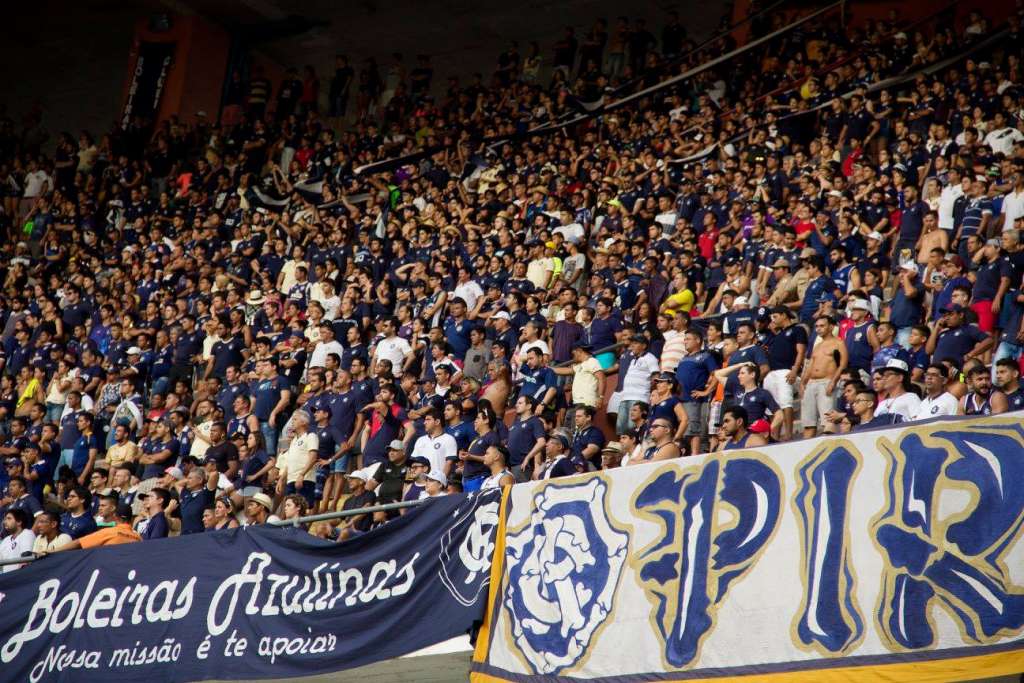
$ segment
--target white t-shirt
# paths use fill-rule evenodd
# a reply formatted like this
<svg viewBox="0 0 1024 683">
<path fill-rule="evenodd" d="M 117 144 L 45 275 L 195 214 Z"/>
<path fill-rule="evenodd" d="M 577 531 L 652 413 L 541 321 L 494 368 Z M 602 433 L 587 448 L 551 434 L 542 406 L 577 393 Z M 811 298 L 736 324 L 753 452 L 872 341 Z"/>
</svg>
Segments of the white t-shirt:
<svg viewBox="0 0 1024 683">
<path fill-rule="evenodd" d="M 32 552 L 36 536 L 32 530 L 26 529 L 15 537 L 10 536 L 0 541 L 0 561 L 5 560 L 11 560 L 19 558 L 25 553 Z M 0 567 L 3 573 L 11 572 L 26 565 L 23 564 L 11 564 Z"/>
<path fill-rule="evenodd" d="M 457 459 L 458 455 L 457 443 L 452 435 L 442 432 L 439 436 L 433 437 L 425 434 L 416 440 L 412 453 L 412 457 L 424 457 L 430 461 L 430 471 L 445 472 L 445 463 L 449 458 Z"/>
<path fill-rule="evenodd" d="M 477 282 L 471 280 L 455 287 L 454 294 L 455 296 L 464 300 L 469 310 L 472 310 L 479 298 L 483 296 L 484 292 Z"/>
<path fill-rule="evenodd" d="M 26 174 L 24 184 L 24 190 L 23 197 L 27 199 L 39 197 L 42 193 L 44 185 L 48 183 L 50 178 L 44 170 L 38 170 L 34 172 Z"/>
<path fill-rule="evenodd" d="M 1002 213 L 1004 216 L 1003 232 L 1014 228 L 1014 222 L 1017 217 L 1024 216 L 1024 192 L 1010 192 L 1004 196 L 1002 207 Z"/>
<path fill-rule="evenodd" d="M 287 450 L 282 456 L 287 472 L 287 478 L 286 483 L 295 483 L 298 479 L 298 475 L 307 464 L 310 451 L 317 451 L 319 444 L 316 433 L 309 431 L 292 440 Z M 312 467 L 305 475 L 304 481 L 316 482 L 316 467 Z"/>
<path fill-rule="evenodd" d="M 407 340 L 399 336 L 395 336 L 390 338 L 384 338 L 379 341 L 376 347 L 375 354 L 378 360 L 383 359 L 391 362 L 393 371 L 396 375 L 400 374 L 404 364 L 406 355 L 412 350 L 410 345 Z"/>
<path fill-rule="evenodd" d="M 659 370 L 659 362 L 652 353 L 646 353 L 640 357 L 633 359 L 625 375 L 621 395 L 621 400 L 632 401 L 648 401 L 650 394 L 650 381 L 651 375 Z"/>
<path fill-rule="evenodd" d="M 585 237 L 585 231 L 582 225 L 576 222 L 572 223 L 557 227 L 551 232 L 562 234 L 566 241 L 577 244 Z"/>
<path fill-rule="evenodd" d="M 904 421 L 910 421 L 919 412 L 921 404 L 921 399 L 911 392 L 906 392 L 894 398 L 888 398 L 879 403 L 873 416 L 878 417 L 891 414 L 896 414 L 901 415 Z"/>
<path fill-rule="evenodd" d="M 920 406 L 918 411 L 911 419 L 915 421 L 939 416 L 954 415 L 958 414 L 958 401 L 952 394 L 947 391 L 934 398 L 926 397 L 920 401 Z"/>
<path fill-rule="evenodd" d="M 984 144 L 988 145 L 994 153 L 1002 153 L 1007 156 L 1013 155 L 1013 147 L 1014 143 L 1024 139 L 1024 134 L 1015 128 L 1005 127 L 1004 128 L 992 131 L 987 134 L 984 139 Z"/>
<path fill-rule="evenodd" d="M 318 342 L 310 358 L 309 367 L 326 367 L 326 357 L 331 353 L 335 353 L 341 358 L 345 350 L 337 340 L 329 342 Z"/>
<path fill-rule="evenodd" d="M 938 226 L 942 229 L 952 231 L 955 229 L 954 219 L 953 215 L 954 205 L 957 199 L 965 193 L 961 184 L 953 185 L 951 184 L 944 187 L 941 192 L 940 196 L 938 212 Z"/>
</svg>

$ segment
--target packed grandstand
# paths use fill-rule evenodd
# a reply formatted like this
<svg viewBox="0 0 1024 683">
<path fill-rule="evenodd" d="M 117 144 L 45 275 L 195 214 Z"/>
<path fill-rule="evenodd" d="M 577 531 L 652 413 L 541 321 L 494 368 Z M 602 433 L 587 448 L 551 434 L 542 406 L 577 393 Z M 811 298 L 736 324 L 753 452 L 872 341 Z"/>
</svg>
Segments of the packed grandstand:
<svg viewBox="0 0 1024 683">
<path fill-rule="evenodd" d="M 219 115 L 130 120 L 109 131 L 54 135 L 0 121 L 0 187 L 3 191 L 0 414 L 4 534 L 0 559 L 194 533 L 489 488 L 635 464 L 954 415 L 989 415 L 1024 408 L 1020 379 L 1024 334 L 1024 94 L 1020 14 L 997 20 L 947 7 L 923 17 L 847 22 L 838 12 L 754 12 L 739 44 L 727 18 L 715 40 L 691 38 L 678 14 L 653 28 L 629 17 L 597 20 L 579 36 L 569 27 L 554 45 L 508 46 L 490 69 L 442 88 L 427 58 L 383 68 L 356 55 L 286 73 L 278 83 L 254 69 L 232 81 Z M 326 539 L 350 539 L 402 514 L 380 510 L 311 524 L 309 532 Z"/>
</svg>

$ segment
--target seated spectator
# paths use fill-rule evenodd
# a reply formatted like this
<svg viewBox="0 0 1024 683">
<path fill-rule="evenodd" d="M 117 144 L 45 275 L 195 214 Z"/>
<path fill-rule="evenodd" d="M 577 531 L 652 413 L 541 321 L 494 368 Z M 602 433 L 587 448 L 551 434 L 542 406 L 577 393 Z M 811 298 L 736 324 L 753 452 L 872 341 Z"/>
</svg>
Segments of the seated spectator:
<svg viewBox="0 0 1024 683">
<path fill-rule="evenodd" d="M 44 511 L 35 517 L 33 531 L 36 536 L 32 550 L 34 554 L 39 555 L 54 551 L 72 542 L 72 538 L 60 529 L 60 517 L 56 512 Z"/>
<path fill-rule="evenodd" d="M 131 523 L 133 515 L 130 506 L 124 505 L 118 505 L 113 515 L 113 524 L 100 529 L 60 547 L 53 552 L 60 552 L 78 549 L 89 549 L 102 546 L 123 544 L 137 542 L 142 540 L 141 536 L 132 529 Z"/>
<path fill-rule="evenodd" d="M 3 524 L 4 538 L 0 540 L 0 561 L 12 560 L 32 555 L 36 537 L 32 529 L 32 519 L 26 510 L 16 508 L 7 510 L 3 516 Z M 4 573 L 16 570 L 26 565 L 22 564 L 6 564 L 0 568 Z"/>
</svg>

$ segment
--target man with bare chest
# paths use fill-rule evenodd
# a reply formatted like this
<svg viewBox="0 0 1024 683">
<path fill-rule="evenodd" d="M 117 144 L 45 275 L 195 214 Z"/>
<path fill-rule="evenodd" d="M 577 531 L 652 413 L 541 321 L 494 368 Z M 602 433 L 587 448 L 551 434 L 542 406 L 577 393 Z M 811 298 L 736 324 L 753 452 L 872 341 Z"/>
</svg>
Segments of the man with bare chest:
<svg viewBox="0 0 1024 683">
<path fill-rule="evenodd" d="M 831 429 L 831 423 L 825 418 L 833 406 L 833 397 L 840 375 L 847 366 L 848 356 L 845 343 L 833 334 L 834 320 L 828 316 L 819 316 L 814 320 L 815 341 L 811 355 L 802 375 L 802 388 L 801 419 L 805 439 L 815 436 L 819 429 L 826 431 Z"/>
<path fill-rule="evenodd" d="M 930 252 L 936 248 L 940 248 L 946 251 L 949 246 L 949 232 L 938 228 L 937 214 L 930 211 L 924 215 L 921 238 L 918 240 L 916 260 L 917 264 L 924 264 L 928 263 Z"/>
</svg>

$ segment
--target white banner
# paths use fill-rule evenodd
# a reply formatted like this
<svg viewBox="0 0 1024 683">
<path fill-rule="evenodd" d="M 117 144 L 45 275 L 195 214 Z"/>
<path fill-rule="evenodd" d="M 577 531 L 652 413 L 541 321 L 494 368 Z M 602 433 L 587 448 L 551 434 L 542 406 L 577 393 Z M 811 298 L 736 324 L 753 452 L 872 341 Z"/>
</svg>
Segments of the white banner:
<svg viewBox="0 0 1024 683">
<path fill-rule="evenodd" d="M 995 675 L 1024 670 L 1024 431 L 1019 414 L 992 418 L 953 419 L 651 464 L 512 487 L 495 554 L 490 609 L 474 656 L 473 681 L 641 680 L 690 680 L 752 677 L 758 680 L 956 680 L 967 662 L 972 674 Z"/>
</svg>

